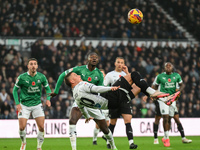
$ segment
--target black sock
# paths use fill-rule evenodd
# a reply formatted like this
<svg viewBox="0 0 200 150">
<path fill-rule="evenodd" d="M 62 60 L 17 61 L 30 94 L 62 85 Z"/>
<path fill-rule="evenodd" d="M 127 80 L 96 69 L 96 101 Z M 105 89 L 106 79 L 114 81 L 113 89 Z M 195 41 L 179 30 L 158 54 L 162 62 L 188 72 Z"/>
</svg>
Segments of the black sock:
<svg viewBox="0 0 200 150">
<path fill-rule="evenodd" d="M 146 91 L 146 90 L 149 86 L 147 83 L 138 72 L 135 71 L 131 73 L 131 77 L 134 83 L 140 88 L 141 88 L 141 90 L 145 95 L 149 96 L 149 95 Z"/>
<path fill-rule="evenodd" d="M 157 137 L 158 128 L 158 124 L 155 124 L 154 122 L 153 126 L 154 136 L 155 140 Z"/>
<path fill-rule="evenodd" d="M 180 132 L 182 138 L 185 137 L 184 130 L 181 123 L 179 124 L 177 124 L 179 132 Z"/>
<path fill-rule="evenodd" d="M 113 135 L 114 130 L 115 126 L 115 125 L 110 124 L 109 127 L 109 128 Z"/>
<path fill-rule="evenodd" d="M 126 126 L 126 135 L 127 133 L 128 140 L 132 140 L 133 138 L 133 131 L 131 125 L 131 123 L 127 123 L 125 124 Z"/>
</svg>

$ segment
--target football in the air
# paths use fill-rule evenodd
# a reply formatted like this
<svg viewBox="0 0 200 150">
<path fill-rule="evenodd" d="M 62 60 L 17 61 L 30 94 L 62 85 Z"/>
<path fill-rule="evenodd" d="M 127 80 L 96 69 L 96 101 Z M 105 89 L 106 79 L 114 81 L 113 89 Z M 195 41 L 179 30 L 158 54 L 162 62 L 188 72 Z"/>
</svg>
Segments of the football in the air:
<svg viewBox="0 0 200 150">
<path fill-rule="evenodd" d="M 139 9 L 135 8 L 136 9 L 131 9 L 128 13 L 128 21 L 133 24 L 138 24 L 142 22 L 143 18 L 143 14 Z"/>
</svg>

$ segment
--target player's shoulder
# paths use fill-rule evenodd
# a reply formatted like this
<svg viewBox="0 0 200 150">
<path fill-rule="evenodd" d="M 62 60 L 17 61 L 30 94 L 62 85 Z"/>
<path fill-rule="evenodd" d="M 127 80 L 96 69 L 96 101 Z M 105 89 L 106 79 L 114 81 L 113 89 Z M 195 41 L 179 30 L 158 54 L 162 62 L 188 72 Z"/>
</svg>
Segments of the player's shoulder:
<svg viewBox="0 0 200 150">
<path fill-rule="evenodd" d="M 73 68 L 82 69 L 86 69 L 87 68 L 86 65 L 81 65 L 83 66 L 77 66 Z"/>
<path fill-rule="evenodd" d="M 161 73 L 157 75 L 157 77 L 161 77 L 166 76 L 166 73 L 164 72 Z"/>
<path fill-rule="evenodd" d="M 177 77 L 181 77 L 179 73 L 175 72 L 174 71 L 173 76 Z"/>
<path fill-rule="evenodd" d="M 108 71 L 107 75 L 110 76 L 114 75 L 116 72 L 114 70 L 109 72 Z"/>
<path fill-rule="evenodd" d="M 19 78 L 23 78 L 29 75 L 28 74 L 27 72 L 26 72 L 21 74 L 17 77 Z"/>
<path fill-rule="evenodd" d="M 180 76 L 180 74 L 176 72 L 173 72 L 173 75 Z"/>
<path fill-rule="evenodd" d="M 38 76 L 45 77 L 45 75 L 43 73 L 39 72 L 37 72 L 37 74 Z"/>
</svg>

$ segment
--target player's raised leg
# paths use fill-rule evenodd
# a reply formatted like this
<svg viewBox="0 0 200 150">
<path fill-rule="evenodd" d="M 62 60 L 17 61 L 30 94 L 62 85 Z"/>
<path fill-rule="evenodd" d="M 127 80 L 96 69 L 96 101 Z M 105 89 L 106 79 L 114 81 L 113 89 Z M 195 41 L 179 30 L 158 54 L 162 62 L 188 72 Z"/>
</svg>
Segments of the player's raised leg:
<svg viewBox="0 0 200 150">
<path fill-rule="evenodd" d="M 134 83 L 138 86 L 145 95 L 149 96 L 153 99 L 157 99 L 163 97 L 169 96 L 169 94 L 167 93 L 160 92 L 155 90 L 148 85 L 148 84 L 142 77 L 138 72 L 134 71 L 135 72 L 130 73 L 123 77 L 130 83 L 128 84 L 132 85 Z"/>
<path fill-rule="evenodd" d="M 72 150 L 76 150 L 76 142 L 77 136 L 76 127 L 77 121 L 81 118 L 82 114 L 78 107 L 73 107 L 71 110 L 69 121 L 69 135 L 71 144 Z"/>
</svg>

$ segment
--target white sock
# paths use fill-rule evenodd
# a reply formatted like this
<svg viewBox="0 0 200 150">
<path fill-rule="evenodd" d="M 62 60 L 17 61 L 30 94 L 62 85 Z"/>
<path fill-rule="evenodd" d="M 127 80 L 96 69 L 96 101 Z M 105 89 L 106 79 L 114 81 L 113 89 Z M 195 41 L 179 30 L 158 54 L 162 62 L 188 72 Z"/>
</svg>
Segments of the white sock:
<svg viewBox="0 0 200 150">
<path fill-rule="evenodd" d="M 41 148 L 44 141 L 44 132 L 38 131 L 37 138 L 37 148 Z"/>
<path fill-rule="evenodd" d="M 134 143 L 133 139 L 132 139 L 130 141 L 129 139 L 129 144 L 130 146 L 133 142 Z"/>
<path fill-rule="evenodd" d="M 148 87 L 146 90 L 147 93 L 151 95 L 152 94 L 156 92 L 156 90 L 152 89 L 154 88 Z"/>
<path fill-rule="evenodd" d="M 69 135 L 71 144 L 72 150 L 76 150 L 76 135 L 77 137 L 76 130 L 76 125 L 69 125 Z"/>
<path fill-rule="evenodd" d="M 26 143 L 26 133 L 24 129 L 23 131 L 19 131 L 19 134 L 22 142 L 25 143 Z"/>
<path fill-rule="evenodd" d="M 169 131 L 164 131 L 164 139 L 169 139 Z"/>
<path fill-rule="evenodd" d="M 182 140 L 186 139 L 186 137 L 183 137 Z"/>
<path fill-rule="evenodd" d="M 104 134 L 107 140 L 107 142 L 108 140 L 111 146 L 111 149 L 115 149 L 116 148 L 115 143 L 111 132 L 110 129 L 108 134 Z"/>
<path fill-rule="evenodd" d="M 93 133 L 93 141 L 97 141 L 97 136 L 100 130 L 101 129 L 97 129 L 95 126 Z"/>
</svg>

